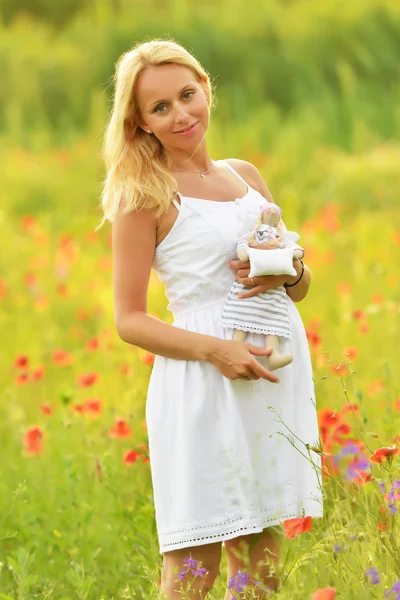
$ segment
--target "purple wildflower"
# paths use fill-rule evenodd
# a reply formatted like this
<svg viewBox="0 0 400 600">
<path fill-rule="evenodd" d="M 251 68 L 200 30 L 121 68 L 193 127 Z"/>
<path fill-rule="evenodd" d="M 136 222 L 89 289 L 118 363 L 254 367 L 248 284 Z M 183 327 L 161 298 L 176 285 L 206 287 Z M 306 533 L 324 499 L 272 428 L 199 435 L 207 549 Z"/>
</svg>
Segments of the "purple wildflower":
<svg viewBox="0 0 400 600">
<path fill-rule="evenodd" d="M 381 482 L 378 484 L 381 492 L 384 493 L 385 489 L 385 483 L 383 482 Z"/>
<path fill-rule="evenodd" d="M 236 576 L 232 576 L 229 581 L 228 586 L 229 591 L 230 590 L 234 589 L 233 590 L 239 593 L 243 591 L 243 587 L 247 586 L 249 577 L 247 573 L 238 571 Z"/>
<path fill-rule="evenodd" d="M 189 558 L 191 557 L 186 557 L 183 562 L 187 569 L 197 569 L 198 567 L 199 561 L 195 559 Z"/>
<path fill-rule="evenodd" d="M 362 453 L 355 458 L 348 466 L 346 476 L 346 480 L 352 480 L 358 477 L 361 471 L 366 471 L 370 469 L 370 464 L 368 459 L 366 455 Z"/>
<path fill-rule="evenodd" d="M 352 443 L 348 443 L 347 445 L 343 447 L 343 449 L 338 453 L 344 456 L 345 455 L 353 454 L 355 455 L 359 453 L 360 449 L 356 444 Z"/>
<path fill-rule="evenodd" d="M 389 509 L 392 515 L 396 513 L 397 512 L 397 508 L 395 504 L 399 499 L 400 493 L 399 495 L 400 485 L 400 480 L 396 480 L 392 485 L 389 494 L 387 495 Z"/>
<path fill-rule="evenodd" d="M 333 546 L 333 549 L 335 553 L 336 553 L 340 552 L 341 548 L 342 547 L 338 544 L 337 544 Z"/>
<path fill-rule="evenodd" d="M 380 579 L 379 572 L 375 567 L 372 567 L 366 571 L 365 574 L 371 578 L 371 583 L 372 585 L 376 585 L 380 583 Z"/>
<path fill-rule="evenodd" d="M 389 591 L 385 592 L 385 598 L 388 598 L 392 595 L 390 594 L 395 594 L 395 598 L 392 599 L 395 600 L 400 600 L 400 580 L 397 580 Z"/>
<path fill-rule="evenodd" d="M 188 557 L 185 557 L 183 562 L 186 569 L 184 567 L 177 577 L 182 580 L 187 573 L 191 570 L 194 576 L 198 575 L 203 578 L 206 572 L 207 574 L 207 569 L 203 567 L 199 568 L 199 561 Z"/>
</svg>

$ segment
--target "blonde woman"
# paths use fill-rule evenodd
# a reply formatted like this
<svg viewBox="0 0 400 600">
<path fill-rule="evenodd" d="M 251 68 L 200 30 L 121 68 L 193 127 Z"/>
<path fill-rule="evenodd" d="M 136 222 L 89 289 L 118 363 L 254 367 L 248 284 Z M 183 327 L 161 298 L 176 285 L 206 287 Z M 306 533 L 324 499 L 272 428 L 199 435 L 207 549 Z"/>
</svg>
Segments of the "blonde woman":
<svg viewBox="0 0 400 600">
<path fill-rule="evenodd" d="M 246 230 L 238 216 L 243 210 L 257 214 L 261 205 L 274 200 L 255 166 L 240 159 L 212 160 L 207 150 L 206 137 L 214 97 L 209 76 L 193 55 L 172 40 L 156 40 L 140 44 L 121 56 L 116 65 L 114 105 L 106 133 L 104 153 L 107 171 L 102 200 L 104 219 L 112 223 L 114 270 L 115 321 L 120 339 L 156 354 L 147 396 L 146 415 L 159 547 L 163 558 L 161 596 L 169 600 L 181 597 L 181 585 L 191 599 L 205 598 L 219 572 L 222 544 L 227 552 L 229 579 L 243 569 L 248 556 L 248 585 L 264 597 L 262 587 L 277 590 L 280 582 L 273 565 L 279 564 L 280 535 L 277 526 L 286 519 L 307 515 L 322 516 L 321 498 L 316 471 L 295 447 L 297 440 L 288 440 L 286 426 L 305 443 L 315 444 L 318 438 L 313 382 L 306 335 L 295 303 L 307 295 L 311 274 L 306 266 L 296 277 L 276 276 L 249 278 L 249 262 L 229 261 L 234 257 L 237 241 Z M 234 277 L 248 287 L 247 297 L 288 283 L 289 309 L 293 334 L 289 347 L 295 358 L 291 365 L 272 374 L 266 367 L 270 349 L 263 348 L 262 337 L 251 333 L 248 342 L 232 341 L 232 332 L 218 326 L 222 308 Z M 174 320 L 172 326 L 146 313 L 149 276 L 153 267 L 164 282 Z M 194 572 L 188 559 L 201 562 L 203 568 L 188 591 Z M 234 597 L 227 589 L 226 600 Z"/>
</svg>

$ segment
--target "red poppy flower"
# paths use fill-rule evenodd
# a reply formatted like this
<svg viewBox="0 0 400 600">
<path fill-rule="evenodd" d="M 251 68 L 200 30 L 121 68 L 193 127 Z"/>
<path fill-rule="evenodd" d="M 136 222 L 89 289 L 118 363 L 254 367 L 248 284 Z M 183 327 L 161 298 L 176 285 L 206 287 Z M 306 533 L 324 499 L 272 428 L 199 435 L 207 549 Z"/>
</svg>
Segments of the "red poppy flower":
<svg viewBox="0 0 400 600">
<path fill-rule="evenodd" d="M 43 365 L 38 365 L 32 372 L 31 377 L 33 381 L 37 381 L 41 379 L 42 379 L 43 375 L 45 371 L 45 366 Z"/>
<path fill-rule="evenodd" d="M 110 429 L 109 433 L 109 437 L 122 439 L 127 438 L 131 436 L 132 432 L 125 419 L 121 418 L 116 418 L 116 425 Z"/>
<path fill-rule="evenodd" d="M 312 596 L 312 600 L 334 600 L 336 596 L 336 592 L 335 588 L 330 587 L 328 588 L 322 588 L 316 591 Z"/>
<path fill-rule="evenodd" d="M 49 405 L 43 404 L 40 405 L 41 412 L 45 415 L 51 415 L 53 412 L 52 408 Z"/>
<path fill-rule="evenodd" d="M 4 298 L 6 295 L 7 287 L 6 289 L 6 284 L 5 280 L 0 278 L 0 298 Z"/>
<path fill-rule="evenodd" d="M 78 319 L 82 321 L 87 320 L 89 317 L 89 313 L 83 309 L 79 309 L 76 314 Z"/>
<path fill-rule="evenodd" d="M 395 456 L 400 453 L 400 448 L 396 446 L 390 447 L 382 447 L 375 451 L 370 457 L 371 462 L 382 463 L 384 460 L 391 459 Z"/>
<path fill-rule="evenodd" d="M 86 416 L 90 418 L 97 418 L 100 416 L 102 409 L 102 404 L 103 404 L 102 400 L 93 398 L 85 400 L 84 405 L 84 409 L 83 411 Z"/>
<path fill-rule="evenodd" d="M 97 382 L 98 378 L 99 377 L 97 373 L 94 372 L 90 373 L 83 374 L 78 377 L 78 381 L 79 385 L 83 387 L 87 387 L 92 385 Z"/>
<path fill-rule="evenodd" d="M 125 464 L 128 465 L 134 464 L 138 459 L 141 455 L 140 453 L 135 451 L 131 449 L 126 452 L 123 459 Z"/>
<path fill-rule="evenodd" d="M 61 349 L 57 349 L 52 352 L 52 357 L 54 362 L 61 366 L 63 366 L 70 365 L 73 361 L 73 356 L 69 353 Z"/>
<path fill-rule="evenodd" d="M 98 338 L 90 338 L 86 343 L 86 348 L 88 351 L 92 351 L 98 348 L 99 346 L 99 342 Z"/>
<path fill-rule="evenodd" d="M 359 407 L 357 404 L 353 403 L 346 403 L 341 410 L 341 414 L 344 415 L 348 413 L 358 413 L 359 409 Z"/>
<path fill-rule="evenodd" d="M 378 525 L 378 529 L 379 531 L 383 531 L 389 529 L 390 524 L 389 515 L 388 511 L 384 505 L 382 505 L 379 512 L 384 516 L 379 520 Z"/>
<path fill-rule="evenodd" d="M 35 273 L 29 272 L 27 273 L 26 273 L 24 277 L 24 281 L 27 287 L 30 288 L 35 288 L 37 285 L 37 277 Z"/>
<path fill-rule="evenodd" d="M 71 406 L 72 410 L 88 417 L 89 418 L 97 418 L 101 415 L 103 400 L 92 398 L 94 399 L 88 399 L 81 403 Z"/>
<path fill-rule="evenodd" d="M 359 487 L 361 487 L 367 483 L 372 481 L 373 480 L 371 474 L 371 473 L 363 471 L 357 471 L 357 475 L 352 479 L 352 483 L 356 484 Z"/>
<path fill-rule="evenodd" d="M 131 372 L 131 368 L 126 364 L 121 364 L 119 367 L 119 372 L 125 375 L 127 375 Z"/>
<path fill-rule="evenodd" d="M 353 311 L 352 315 L 355 320 L 359 320 L 364 318 L 365 317 L 365 313 L 361 310 L 359 309 L 354 311 Z"/>
<path fill-rule="evenodd" d="M 343 349 L 343 354 L 349 361 L 353 360 L 358 356 L 359 352 L 358 348 L 354 346 L 348 346 Z"/>
<path fill-rule="evenodd" d="M 351 288 L 348 282 L 340 282 L 337 286 L 337 293 L 340 295 L 346 295 L 351 293 Z"/>
<path fill-rule="evenodd" d="M 24 355 L 20 355 L 15 359 L 14 364 L 15 368 L 19 369 L 26 368 L 27 368 L 29 364 L 29 360 L 28 356 Z"/>
<path fill-rule="evenodd" d="M 27 454 L 30 455 L 37 455 L 41 453 L 43 444 L 43 433 L 41 429 L 37 426 L 33 426 L 27 430 L 23 438 L 23 444 Z"/>
<path fill-rule="evenodd" d="M 384 298 L 382 294 L 378 293 L 374 293 L 372 297 L 372 303 L 376 305 L 380 305 L 384 302 Z"/>
<path fill-rule="evenodd" d="M 342 363 L 337 363 L 331 367 L 331 371 L 335 374 L 340 374 L 338 375 L 346 376 L 348 373 L 348 369 L 346 365 Z"/>
<path fill-rule="evenodd" d="M 379 380 L 375 380 L 368 385 L 367 388 L 367 392 L 371 397 L 375 395 L 377 393 L 386 389 L 385 385 L 382 379 L 377 379 Z"/>
<path fill-rule="evenodd" d="M 306 335 L 311 347 L 314 349 L 316 349 L 320 346 L 321 342 L 321 338 L 319 334 L 315 331 L 306 328 Z"/>
<path fill-rule="evenodd" d="M 28 372 L 20 372 L 17 376 L 15 380 L 15 384 L 18 386 L 20 386 L 25 384 L 28 382 L 29 378 Z"/>
<path fill-rule="evenodd" d="M 57 284 L 56 291 L 58 295 L 64 297 L 68 296 L 68 289 L 67 285 L 63 282 Z"/>
<path fill-rule="evenodd" d="M 312 530 L 312 516 L 308 516 L 304 518 L 296 518 L 283 521 L 284 531 L 285 535 L 290 539 L 294 539 L 298 535 L 305 532 Z"/>
<path fill-rule="evenodd" d="M 348 440 L 344 436 L 350 433 L 351 429 L 350 425 L 344 422 L 343 417 L 341 413 L 335 412 L 330 409 L 321 409 L 318 413 L 318 415 L 320 426 L 321 437 L 324 451 L 329 452 L 329 451 L 335 443 L 344 444 Z"/>
<path fill-rule="evenodd" d="M 21 228 L 27 233 L 31 233 L 37 226 L 37 222 L 36 218 L 31 215 L 25 215 L 21 217 L 20 222 Z"/>
<path fill-rule="evenodd" d="M 149 352 L 145 352 L 141 359 L 142 364 L 149 365 L 153 365 L 155 357 L 155 356 L 153 353 Z"/>
</svg>

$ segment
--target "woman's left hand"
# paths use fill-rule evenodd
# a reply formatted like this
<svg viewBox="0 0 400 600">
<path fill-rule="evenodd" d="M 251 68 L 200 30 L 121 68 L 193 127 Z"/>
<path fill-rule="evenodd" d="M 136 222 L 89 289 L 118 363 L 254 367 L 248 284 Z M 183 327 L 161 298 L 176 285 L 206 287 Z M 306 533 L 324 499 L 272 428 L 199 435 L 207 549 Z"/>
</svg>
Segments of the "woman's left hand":
<svg viewBox="0 0 400 600">
<path fill-rule="evenodd" d="M 250 266 L 250 261 L 233 260 L 228 263 L 231 269 L 236 272 L 235 280 L 243 285 L 243 286 L 252 288 L 250 290 L 239 295 L 238 298 L 247 298 L 255 296 L 262 292 L 282 286 L 287 281 L 288 277 L 287 275 L 274 275 L 258 276 L 251 279 L 249 278 Z M 252 279 L 254 282 L 254 286 L 253 284 Z"/>
</svg>

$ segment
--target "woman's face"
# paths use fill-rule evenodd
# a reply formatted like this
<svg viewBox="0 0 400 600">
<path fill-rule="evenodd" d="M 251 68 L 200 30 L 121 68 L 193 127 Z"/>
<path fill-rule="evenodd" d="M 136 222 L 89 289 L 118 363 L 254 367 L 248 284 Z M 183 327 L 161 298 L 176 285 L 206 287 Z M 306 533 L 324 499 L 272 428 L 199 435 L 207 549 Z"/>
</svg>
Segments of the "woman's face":
<svg viewBox="0 0 400 600">
<path fill-rule="evenodd" d="M 150 130 L 159 140 L 166 150 L 173 149 L 188 149 L 198 145 L 205 135 L 209 122 L 209 111 L 205 89 L 196 79 L 192 71 L 185 66 L 174 64 L 147 67 L 139 76 L 136 87 L 136 96 L 141 116 L 139 124 L 145 132 Z M 186 135 L 178 132 L 193 126 Z"/>
</svg>

